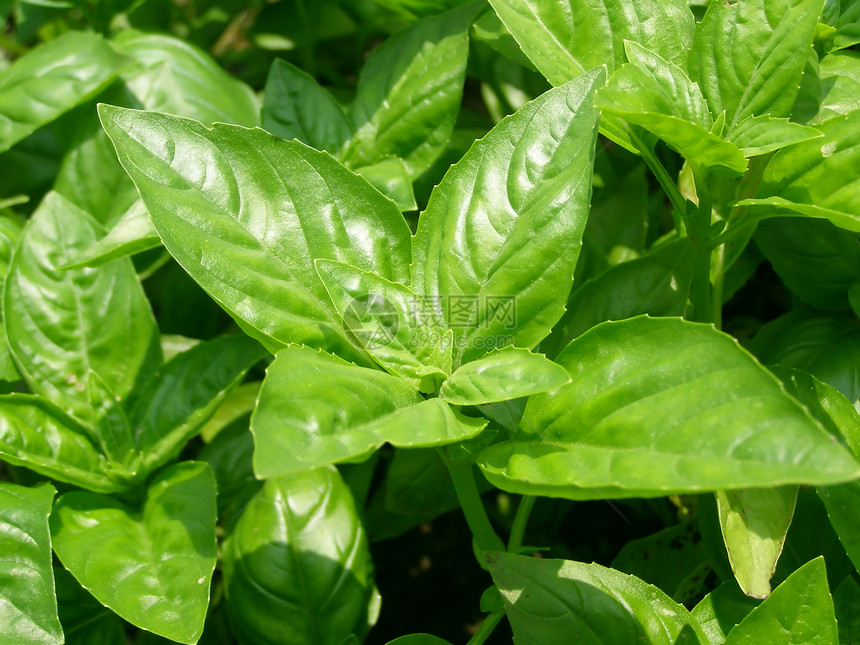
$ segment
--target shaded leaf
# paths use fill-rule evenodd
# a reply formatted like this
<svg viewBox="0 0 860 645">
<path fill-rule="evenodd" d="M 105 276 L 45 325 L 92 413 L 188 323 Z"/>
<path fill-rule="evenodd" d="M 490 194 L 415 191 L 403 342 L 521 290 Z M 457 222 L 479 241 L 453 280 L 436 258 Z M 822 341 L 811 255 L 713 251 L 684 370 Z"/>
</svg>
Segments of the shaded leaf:
<svg viewBox="0 0 860 645">
<path fill-rule="evenodd" d="M 127 61 L 113 50 L 101 37 L 91 33 L 69 32 L 28 52 L 0 74 L 0 152 L 4 151 L 39 128 L 97 94 L 116 78 Z"/>
<path fill-rule="evenodd" d="M 224 572 L 227 606 L 236 633 L 241 643 L 260 645 L 339 643 L 352 634 L 363 636 L 374 622 L 372 568 L 366 535 L 359 519 L 349 490 L 335 469 L 330 467 L 280 475 L 269 482 L 247 507 L 224 547 Z"/>
</svg>

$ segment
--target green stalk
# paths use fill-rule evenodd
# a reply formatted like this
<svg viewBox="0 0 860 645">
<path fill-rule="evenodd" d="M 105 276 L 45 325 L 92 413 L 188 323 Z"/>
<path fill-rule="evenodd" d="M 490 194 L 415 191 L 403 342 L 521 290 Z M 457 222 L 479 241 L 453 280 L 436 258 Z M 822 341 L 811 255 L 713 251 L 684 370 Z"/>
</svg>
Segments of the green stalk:
<svg viewBox="0 0 860 645">
<path fill-rule="evenodd" d="M 472 470 L 474 464 L 468 460 L 454 462 L 450 459 L 443 447 L 436 450 L 448 469 L 460 504 L 471 532 L 479 549 L 483 551 L 505 551 L 505 545 L 495 532 L 488 517 L 476 485 Z"/>
<path fill-rule="evenodd" d="M 669 199 L 678 218 L 686 219 L 687 204 L 686 200 L 681 193 L 676 183 L 671 177 L 668 172 L 654 153 L 653 147 L 649 146 L 638 137 L 633 129 L 628 126 L 628 131 L 633 142 L 640 151 L 641 157 L 654 175 L 666 195 Z M 675 217 L 676 225 L 677 226 L 678 221 Z"/>
<path fill-rule="evenodd" d="M 694 311 L 694 319 L 700 322 L 715 322 L 716 314 L 720 307 L 714 304 L 714 291 L 711 284 L 711 257 L 712 247 L 709 242 L 712 214 L 712 200 L 706 173 L 693 163 L 688 162 L 692 170 L 699 204 L 689 228 L 689 235 L 696 247 L 696 256 L 694 261 L 691 292 Z"/>
<path fill-rule="evenodd" d="M 536 500 L 535 496 L 525 495 L 520 500 L 512 526 L 508 544 L 508 551 L 514 553 L 522 546 L 525 531 L 528 520 Z"/>
<path fill-rule="evenodd" d="M 491 634 L 495 628 L 504 616 L 504 609 L 497 609 L 488 615 L 482 623 L 478 630 L 469 641 L 467 645 L 482 645 Z"/>
</svg>

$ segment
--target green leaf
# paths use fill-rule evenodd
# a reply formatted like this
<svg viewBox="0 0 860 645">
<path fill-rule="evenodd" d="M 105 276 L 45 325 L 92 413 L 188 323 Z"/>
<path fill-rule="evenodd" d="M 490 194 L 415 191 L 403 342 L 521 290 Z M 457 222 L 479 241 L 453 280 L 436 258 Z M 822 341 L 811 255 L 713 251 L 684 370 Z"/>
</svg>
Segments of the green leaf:
<svg viewBox="0 0 860 645">
<path fill-rule="evenodd" d="M 852 51 L 844 51 L 825 56 L 820 62 L 822 101 L 821 108 L 816 117 L 816 121 L 823 122 L 836 116 L 846 115 L 860 109 L 860 52 Z"/>
<path fill-rule="evenodd" d="M 122 490 L 126 487 L 106 474 L 104 458 L 91 440 L 92 431 L 86 428 L 55 405 L 41 397 L 22 394 L 0 395 L 0 458 L 12 464 L 22 466 L 52 478 L 95 491 L 113 492 Z"/>
<path fill-rule="evenodd" d="M 267 355 L 257 342 L 241 334 L 218 337 L 202 343 L 178 355 L 157 371 L 143 387 L 131 415 L 135 446 L 141 457 L 143 470 L 139 475 L 144 476 L 174 456 L 201 428 L 214 412 L 229 391 L 239 384 L 249 369 Z"/>
<path fill-rule="evenodd" d="M 738 584 L 747 595 L 758 598 L 766 598 L 771 590 L 770 580 L 774 572 L 785 541 L 786 534 L 793 518 L 797 494 L 797 486 L 717 491 L 716 496 L 720 523 L 729 559 Z"/>
<path fill-rule="evenodd" d="M 682 67 L 686 65 L 687 50 L 692 42 L 694 25 L 693 15 L 683 0 L 640 0 L 633 5 L 622 0 L 603 0 L 589 3 L 572 0 L 547 3 L 540 0 L 489 0 L 502 21 L 535 66 L 554 85 L 560 85 L 582 73 L 604 65 L 611 74 L 624 62 L 624 41 L 628 40 L 654 47 L 657 54 Z"/>
<path fill-rule="evenodd" d="M 769 116 L 748 116 L 737 124 L 729 136 L 730 141 L 742 149 L 745 157 L 753 157 L 768 153 L 793 144 L 822 137 L 821 132 L 814 128 L 791 122 L 786 118 L 776 118 Z"/>
<path fill-rule="evenodd" d="M 127 61 L 119 55 L 100 37 L 92 33 L 70 32 L 28 52 L 0 74 L 0 152 L 7 150 L 14 144 L 71 109 L 96 95 L 115 79 Z"/>
<path fill-rule="evenodd" d="M 780 365 L 776 365 L 769 368 L 782 382 L 787 391 L 804 405 L 810 412 L 832 435 L 840 438 L 855 455 L 860 455 L 860 416 L 851 401 L 833 387 L 800 370 Z"/>
<path fill-rule="evenodd" d="M 798 218 L 791 219 L 778 218 L 765 220 L 759 223 L 754 238 L 758 247 L 787 287 L 803 301 L 819 309 L 834 311 L 844 311 L 850 308 L 848 290 L 860 274 L 860 240 L 856 234 L 837 227 L 826 221 Z"/>
<path fill-rule="evenodd" d="M 840 645 L 851 645 L 857 642 L 860 635 L 860 614 L 857 610 L 860 605 L 860 585 L 849 575 L 839 586 L 833 595 L 834 609 L 838 624 L 839 638 Z"/>
<path fill-rule="evenodd" d="M 11 351 L 30 388 L 84 420 L 92 420 L 86 392 L 89 371 L 95 371 L 116 397 L 126 400 L 140 378 L 144 378 L 161 357 L 156 323 L 133 267 L 129 260 L 120 260 L 96 271 L 87 269 L 59 271 L 101 235 L 99 224 L 59 194 L 53 192 L 48 194 L 26 227 L 5 285 L 4 316 Z"/>
<path fill-rule="evenodd" d="M 815 126 L 824 134 L 823 138 L 804 142 L 785 148 L 776 154 L 766 168 L 755 200 L 743 200 L 740 205 L 769 205 L 776 214 L 795 211 L 807 216 L 824 218 L 841 227 L 860 233 L 860 177 L 853 170 L 860 162 L 860 110 L 841 117 L 836 117 Z"/>
<path fill-rule="evenodd" d="M 771 595 L 728 634 L 725 645 L 759 644 L 765 642 L 775 645 L 837 645 L 837 628 L 832 599 L 829 592 L 823 558 L 816 558 L 798 569 L 773 591 Z"/>
<path fill-rule="evenodd" d="M 270 481 L 246 508 L 224 547 L 224 574 L 227 605 L 235 631 L 241 642 L 261 645 L 339 643 L 352 634 L 363 637 L 375 619 L 371 561 L 365 532 L 357 514 L 351 494 L 336 470 L 330 467 L 284 474 Z"/>
<path fill-rule="evenodd" d="M 854 317 L 848 314 L 819 312 L 800 307 L 764 325 L 749 344 L 749 348 L 764 364 L 779 364 L 800 369 L 811 374 L 835 388 L 853 402 L 860 398 L 860 325 Z"/>
<path fill-rule="evenodd" d="M 569 382 L 570 378 L 565 369 L 551 361 L 541 354 L 532 354 L 527 349 L 508 347 L 490 353 L 481 358 L 463 365 L 443 383 L 439 396 L 453 405 L 478 405 L 503 401 L 531 395 L 557 388 Z"/>
<path fill-rule="evenodd" d="M 751 612 L 761 602 L 743 594 L 734 581 L 723 584 L 709 594 L 696 605 L 692 612 L 693 619 L 697 620 L 711 645 L 723 645 L 727 634 Z"/>
<path fill-rule="evenodd" d="M 505 602 L 505 608 L 518 645 L 545 645 L 573 642 L 589 645 L 643 642 L 670 645 L 699 643 L 705 640 L 698 626 L 684 607 L 674 602 L 660 590 L 632 576 L 595 564 L 585 564 L 566 560 L 536 559 L 505 553 L 488 553 L 486 557 L 490 572 Z"/>
<path fill-rule="evenodd" d="M 91 133 L 73 146 L 63 157 L 53 188 L 82 210 L 88 213 L 105 226 L 113 226 L 129 208 L 133 208 L 135 203 L 140 204 L 135 187 L 117 160 L 115 151 L 109 139 L 100 126 L 95 111 L 88 113 L 85 121 L 87 129 L 91 129 Z M 121 94 L 120 99 L 127 98 Z"/>
<path fill-rule="evenodd" d="M 860 518 L 857 511 L 860 500 L 860 483 L 851 482 L 836 486 L 818 487 L 817 491 L 820 499 L 825 505 L 830 522 L 847 554 L 856 568 L 860 568 Z"/>
<path fill-rule="evenodd" d="M 468 30 L 481 7 L 480 3 L 472 3 L 424 20 L 395 34 L 374 50 L 365 63 L 359 76 L 356 99 L 348 109 L 356 133 L 342 157 L 351 168 L 372 165 L 392 156 L 401 158 L 414 181 L 438 158 L 448 144 L 461 103 L 468 53 Z"/>
<path fill-rule="evenodd" d="M 658 587 L 677 602 L 687 603 L 691 598 L 684 596 L 693 576 L 697 576 L 703 583 L 708 569 L 708 555 L 702 544 L 702 537 L 697 527 L 697 523 L 688 519 L 681 523 L 671 526 L 646 537 L 629 541 L 621 549 L 612 561 L 612 568 L 637 577 Z"/>
<path fill-rule="evenodd" d="M 66 645 L 127 645 L 123 620 L 112 611 L 101 604 L 75 580 L 73 576 L 62 566 L 57 566 L 53 569 L 56 580 L 57 602 Z"/>
<path fill-rule="evenodd" d="M 562 315 L 573 275 L 591 194 L 591 179 L 598 115 L 591 104 L 593 91 L 603 82 L 602 70 L 579 77 L 561 87 L 552 89 L 497 125 L 451 168 L 431 196 L 428 206 L 421 216 L 413 243 L 413 289 L 445 310 L 447 325 L 455 331 L 454 366 L 476 359 L 495 347 L 509 345 L 531 348 L 540 342 Z"/>
<path fill-rule="evenodd" d="M 255 406 L 261 382 L 254 381 L 241 384 L 232 390 L 224 397 L 213 415 L 200 430 L 200 435 L 204 442 L 208 443 L 212 441 L 222 429 L 231 424 L 239 418 L 252 412 Z"/>
<path fill-rule="evenodd" d="M 232 527 L 234 518 L 241 512 L 249 501 L 256 495 L 264 484 L 254 476 L 252 459 L 254 443 L 249 427 L 250 414 L 237 419 L 222 430 L 213 440 L 197 453 L 197 459 L 207 462 L 213 469 L 217 484 L 219 517 L 223 526 Z"/>
<path fill-rule="evenodd" d="M 109 458 L 122 463 L 132 450 L 134 445 L 132 431 L 128 418 L 122 405 L 112 390 L 96 372 L 90 370 L 87 380 L 87 393 L 92 413 L 92 420 L 95 431 L 94 435 L 103 454 Z"/>
<path fill-rule="evenodd" d="M 835 32 L 833 36 L 833 49 L 847 48 L 860 43 L 860 7 L 850 0 L 828 0 L 822 18 L 828 24 L 835 28 Z"/>
<path fill-rule="evenodd" d="M 55 490 L 49 483 L 31 489 L 7 482 L 0 482 L 0 551 L 3 555 L 0 565 L 0 610 L 2 616 L 0 623 L 0 642 L 18 645 L 60 645 L 64 642 L 62 629 L 57 612 L 57 601 L 51 564 L 52 554 L 48 522 Z"/>
<path fill-rule="evenodd" d="M 860 465 L 785 391 L 776 379 L 726 335 L 709 326 L 679 319 L 639 317 L 623 321 L 602 323 L 573 341 L 555 360 L 569 371 L 573 381 L 560 389 L 530 398 L 516 439 L 489 447 L 477 460 L 488 480 L 508 492 L 585 499 L 658 496 L 673 493 L 799 483 L 835 483 L 860 477 Z"/>
<path fill-rule="evenodd" d="M 424 634 L 412 634 L 400 637 L 388 642 L 387 645 L 451 645 L 449 642 L 435 636 Z"/>
<path fill-rule="evenodd" d="M 728 133 L 730 138 L 739 123 L 749 116 L 769 115 L 777 118 L 788 117 L 797 97 L 804 68 L 812 45 L 813 35 L 824 0 L 747 0 L 735 3 L 711 2 L 702 21 L 697 25 L 692 49 L 689 56 L 690 76 L 701 88 L 714 115 L 726 110 Z"/>
<path fill-rule="evenodd" d="M 435 393 L 448 374 L 434 359 L 434 346 L 444 336 L 444 330 L 432 316 L 423 315 L 426 305 L 407 287 L 342 263 L 317 259 L 315 263 L 317 272 L 342 320 L 350 339 L 362 350 L 367 352 L 387 371 L 405 380 L 422 392 Z"/>
<path fill-rule="evenodd" d="M 402 159 L 391 157 L 372 165 L 355 168 L 355 172 L 364 178 L 382 193 L 391 199 L 402 212 L 418 210 L 408 169 Z"/>
<path fill-rule="evenodd" d="M 573 294 L 567 305 L 567 310 L 550 337 L 540 344 L 541 350 L 555 356 L 571 341 L 600 322 L 611 320 L 620 320 L 643 314 L 658 316 L 682 316 L 686 310 L 693 269 L 694 249 L 687 239 L 683 239 L 659 247 L 640 257 L 615 265 L 582 285 Z M 611 298 L 605 296 L 609 293 L 613 294 Z"/>
<path fill-rule="evenodd" d="M 166 112 L 195 119 L 208 124 L 219 122 L 250 126 L 258 125 L 260 111 L 259 102 L 252 89 L 226 72 L 207 54 L 190 43 L 167 35 L 149 34 L 132 30 L 123 30 L 112 41 L 114 48 L 135 60 L 137 64 L 122 76 L 127 87 L 147 110 Z"/>
<path fill-rule="evenodd" d="M 22 226 L 17 219 L 3 216 L 0 220 L 0 308 L 2 304 L 5 281 L 8 273 L 14 251 L 18 244 L 21 236 Z M 8 381 L 13 382 L 21 380 L 21 376 L 12 358 L 9 348 L 4 324 L 0 324 L 0 381 Z"/>
<path fill-rule="evenodd" d="M 352 126 L 343 109 L 336 99 L 307 73 L 284 60 L 276 59 L 270 68 L 263 97 L 262 116 L 262 128 L 284 139 L 297 139 L 319 150 L 325 150 L 337 155 L 343 146 L 352 136 Z"/>
<path fill-rule="evenodd" d="M 161 242 L 142 201 L 137 200 L 125 211 L 117 222 L 106 235 L 79 253 L 70 264 L 60 268 L 67 269 L 77 269 L 85 267 L 97 267 L 116 259 L 138 253 L 150 249 L 159 247 Z"/>
<path fill-rule="evenodd" d="M 223 125 L 208 129 L 196 122 L 164 115 L 100 106 L 101 121 L 117 148 L 121 162 L 134 180 L 165 247 L 184 268 L 246 331 L 273 352 L 293 341 L 357 356 L 341 327 L 324 288 L 315 273 L 310 259 L 336 259 L 393 281 L 405 282 L 408 274 L 409 228 L 397 208 L 377 191 L 326 154 L 294 141 L 283 141 L 263 131 Z"/>
<path fill-rule="evenodd" d="M 107 496 L 84 492 L 69 492 L 59 499 L 50 518 L 55 551 L 63 564 L 83 586 L 101 602 L 132 624 L 180 643 L 193 644 L 200 638 L 209 601 L 209 588 L 216 561 L 215 525 L 216 517 L 214 476 L 207 464 L 193 462 L 183 462 L 161 471 L 150 484 L 142 508 L 131 508 Z"/>
<path fill-rule="evenodd" d="M 415 389 L 404 381 L 381 371 L 355 366 L 335 357 L 303 347 L 290 347 L 278 353 L 268 369 L 251 423 L 255 439 L 254 470 L 259 478 L 270 478 L 278 474 L 331 463 L 362 460 L 386 442 L 403 447 L 430 447 L 464 440 L 479 434 L 486 424 L 485 420 L 464 417 L 438 398 L 424 401 Z"/>
</svg>

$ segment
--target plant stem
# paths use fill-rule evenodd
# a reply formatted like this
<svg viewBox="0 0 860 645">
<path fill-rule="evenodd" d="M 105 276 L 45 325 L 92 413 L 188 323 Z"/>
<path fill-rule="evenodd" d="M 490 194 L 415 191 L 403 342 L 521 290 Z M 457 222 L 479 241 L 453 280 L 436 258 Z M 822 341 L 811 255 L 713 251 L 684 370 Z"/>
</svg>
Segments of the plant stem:
<svg viewBox="0 0 860 645">
<path fill-rule="evenodd" d="M 685 220 L 687 207 L 686 200 L 681 193 L 676 183 L 671 177 L 654 152 L 653 148 L 643 141 L 636 135 L 634 130 L 628 126 L 628 131 L 634 144 L 639 148 L 642 159 L 652 172 L 676 211 L 678 219 Z"/>
<path fill-rule="evenodd" d="M 522 546 L 524 535 L 528 520 L 536 500 L 535 496 L 525 495 L 520 500 L 512 526 L 508 544 L 508 551 L 514 553 Z"/>
<path fill-rule="evenodd" d="M 495 628 L 504 616 L 504 609 L 497 609 L 488 615 L 481 624 L 478 630 L 469 641 L 467 645 L 482 645 L 491 634 Z"/>
<path fill-rule="evenodd" d="M 466 520 L 478 547 L 482 551 L 505 551 L 505 545 L 495 532 L 490 522 L 477 488 L 472 470 L 474 464 L 468 460 L 452 462 L 443 448 L 438 448 L 437 451 L 447 467 Z"/>
<path fill-rule="evenodd" d="M 690 238 L 696 246 L 696 255 L 693 266 L 692 287 L 692 297 L 694 309 L 694 318 L 700 322 L 715 322 L 715 311 L 720 308 L 714 304 L 714 294 L 711 283 L 711 259 L 712 247 L 709 239 L 712 217 L 712 199 L 707 174 L 696 165 L 688 161 L 692 170 L 699 203 L 698 208 L 695 212 L 690 214 L 693 219 L 689 224 L 688 231 Z"/>
</svg>

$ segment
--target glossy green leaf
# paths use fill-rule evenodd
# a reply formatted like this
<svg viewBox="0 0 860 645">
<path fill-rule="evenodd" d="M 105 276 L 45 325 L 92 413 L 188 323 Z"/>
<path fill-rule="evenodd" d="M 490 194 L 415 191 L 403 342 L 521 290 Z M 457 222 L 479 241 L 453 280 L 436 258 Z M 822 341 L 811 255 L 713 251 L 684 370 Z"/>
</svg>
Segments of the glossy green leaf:
<svg viewBox="0 0 860 645">
<path fill-rule="evenodd" d="M 135 447 L 141 454 L 144 475 L 174 456 L 188 440 L 195 436 L 203 425 L 212 415 L 227 393 L 239 383 L 250 368 L 267 354 L 257 342 L 241 334 L 219 337 L 199 344 L 163 365 L 143 387 L 131 415 Z"/>
<path fill-rule="evenodd" d="M 847 48 L 860 43 L 860 7 L 850 0 L 827 0 L 822 18 L 835 29 L 832 45 L 833 49 Z"/>
<path fill-rule="evenodd" d="M 750 349 L 764 364 L 779 364 L 800 369 L 811 374 L 835 388 L 853 402 L 860 398 L 860 325 L 853 316 L 842 313 L 828 313 L 802 308 L 792 311 L 764 325 L 748 345 Z"/>
<path fill-rule="evenodd" d="M 0 458 L 12 464 L 26 467 L 38 473 L 94 491 L 111 492 L 121 490 L 126 487 L 105 474 L 105 460 L 91 439 L 92 431 L 82 426 L 55 405 L 40 397 L 22 394 L 0 395 Z"/>
<path fill-rule="evenodd" d="M 348 108 L 356 133 L 343 155 L 346 164 L 352 167 L 372 165 L 392 156 L 401 158 L 413 180 L 420 176 L 439 156 L 448 144 L 461 103 L 468 53 L 468 30 L 480 7 L 477 2 L 421 21 L 389 38 L 368 57 L 359 76 L 356 99 Z"/>
<path fill-rule="evenodd" d="M 822 97 L 822 104 L 815 121 L 822 122 L 836 116 L 845 115 L 860 109 L 860 52 L 850 51 L 844 51 L 825 56 L 820 62 L 820 66 Z"/>
<path fill-rule="evenodd" d="M 250 126 L 259 124 L 259 102 L 251 88 L 221 69 L 209 55 L 188 42 L 166 35 L 145 33 L 132 30 L 123 30 L 112 41 L 114 48 L 135 60 L 137 64 L 122 76 L 127 87 L 146 109 L 165 112 L 195 119 L 208 124 L 219 122 Z"/>
<path fill-rule="evenodd" d="M 708 566 L 708 554 L 702 545 L 702 537 L 695 520 L 687 520 L 643 538 L 631 540 L 624 545 L 612 561 L 612 568 L 637 577 L 659 588 L 678 603 L 687 603 L 691 598 L 685 596 L 685 590 L 690 587 L 691 577 L 697 576 L 702 583 L 707 576 Z"/>
<path fill-rule="evenodd" d="M 754 239 L 759 249 L 768 260 L 785 285 L 803 301 L 819 309 L 834 311 L 844 311 L 850 308 L 848 290 L 860 275 L 860 241 L 857 234 L 838 228 L 829 222 L 820 220 L 775 218 L 762 221 L 758 225 Z"/>
<path fill-rule="evenodd" d="M 290 347 L 278 353 L 268 369 L 251 423 L 255 439 L 254 470 L 259 478 L 270 478 L 278 474 L 331 463 L 362 460 L 386 442 L 403 447 L 429 447 L 462 441 L 478 434 L 487 425 L 485 420 L 464 417 L 439 399 L 423 400 L 415 389 L 404 381 L 381 371 L 355 366 L 333 356 L 302 347 Z"/>
<path fill-rule="evenodd" d="M 337 155 L 343 146 L 352 136 L 352 126 L 342 107 L 333 96 L 304 71 L 281 59 L 276 59 L 270 68 L 263 97 L 262 116 L 262 128 L 284 139 L 297 139 L 319 150 L 325 150 Z"/>
<path fill-rule="evenodd" d="M 128 456 L 134 445 L 132 429 L 123 405 L 111 389 L 96 372 L 90 371 L 88 375 L 86 391 L 92 413 L 92 424 L 95 430 L 94 436 L 103 454 L 109 458 L 121 462 Z"/>
<path fill-rule="evenodd" d="M 514 345 L 532 349 L 561 317 L 573 275 L 588 210 L 598 113 L 591 105 L 594 90 L 603 82 L 602 70 L 579 77 L 567 84 L 549 91 L 500 123 L 451 168 L 431 196 L 428 206 L 421 216 L 413 243 L 413 290 L 437 303 L 455 334 L 455 368 L 499 346 Z"/>
<path fill-rule="evenodd" d="M 536 559 L 505 553 L 488 553 L 486 557 L 493 579 L 505 602 L 505 609 L 518 645 L 546 645 L 573 642 L 589 645 L 643 642 L 669 645 L 692 644 L 705 641 L 697 624 L 683 606 L 676 603 L 660 590 L 632 576 L 595 564 L 585 564 L 566 560 Z"/>
<path fill-rule="evenodd" d="M 837 645 L 837 628 L 832 599 L 829 592 L 823 558 L 818 558 L 802 566 L 773 591 L 771 595 L 732 630 L 726 638 L 726 645 L 758 644 L 765 642 L 775 645 Z"/>
<path fill-rule="evenodd" d="M 595 105 L 605 113 L 617 116 L 628 123 L 640 126 L 662 139 L 690 161 L 705 167 L 721 166 L 739 173 L 746 171 L 747 164 L 742 151 L 735 145 L 710 132 L 712 122 L 710 113 L 697 85 L 692 83 L 681 68 L 666 61 L 649 50 L 628 42 L 629 55 L 635 63 L 623 65 L 595 95 Z"/>
<path fill-rule="evenodd" d="M 92 33 L 70 32 L 28 52 L 0 74 L 0 153 L 14 144 L 84 101 L 93 97 L 115 79 L 127 61 L 119 55 L 100 37 Z"/>
<path fill-rule="evenodd" d="M 59 194 L 52 192 L 45 198 L 26 228 L 5 285 L 4 316 L 12 354 L 31 389 L 85 420 L 91 419 L 86 393 L 89 370 L 95 371 L 115 395 L 124 400 L 160 358 L 157 327 L 148 303 L 130 261 L 121 260 L 96 270 L 85 269 L 70 271 L 58 270 L 98 239 L 101 233 L 98 223 Z"/>
<path fill-rule="evenodd" d="M 196 122 L 158 114 L 101 106 L 102 123 L 116 146 L 121 161 L 136 184 L 163 243 L 184 269 L 252 336 L 274 351 L 294 341 L 357 355 L 343 331 L 323 285 L 316 276 L 311 260 L 320 258 L 338 260 L 402 283 L 408 274 L 409 228 L 397 208 L 368 184 L 327 155 L 295 141 L 285 142 L 263 131 L 223 125 L 208 129 Z"/>
<path fill-rule="evenodd" d="M 701 88 L 714 115 L 726 110 L 728 134 L 732 135 L 738 124 L 748 117 L 767 115 L 778 118 L 788 117 L 798 94 L 801 78 L 812 44 L 813 35 L 824 0 L 748 0 L 735 3 L 711 2 L 703 19 L 697 26 L 693 46 L 689 56 L 690 76 Z"/>
<path fill-rule="evenodd" d="M 487 478 L 496 486 L 511 492 L 583 499 L 664 495 L 668 493 L 801 483 L 835 483 L 860 477 L 860 465 L 782 388 L 781 384 L 731 338 L 706 325 L 669 318 L 638 317 L 624 321 L 601 323 L 572 342 L 555 360 L 569 371 L 573 381 L 560 389 L 530 398 L 515 440 L 491 446 L 477 460 Z"/>
<path fill-rule="evenodd" d="M 142 508 L 132 508 L 104 495 L 82 492 L 71 492 L 60 497 L 50 518 L 55 551 L 63 564 L 99 601 L 136 626 L 181 643 L 194 644 L 200 638 L 209 601 L 209 588 L 216 561 L 215 525 L 216 516 L 214 476 L 207 464 L 184 462 L 161 471 L 150 484 Z"/>
<path fill-rule="evenodd" d="M 776 568 L 794 512 L 797 495 L 797 486 L 717 491 L 716 496 L 721 527 L 729 559 L 738 584 L 747 595 L 758 598 L 767 597 L 771 590 L 770 580 Z"/>
<path fill-rule="evenodd" d="M 610 320 L 621 320 L 643 314 L 658 316 L 682 316 L 686 310 L 692 274 L 694 248 L 685 239 L 661 246 L 638 258 L 615 265 L 579 287 L 573 294 L 567 305 L 567 310 L 551 336 L 541 343 L 541 349 L 551 356 L 556 355 L 571 341 L 598 323 Z"/>
<path fill-rule="evenodd" d="M 314 265 L 342 321 L 349 338 L 362 350 L 367 352 L 387 371 L 404 379 L 422 392 L 435 393 L 448 374 L 434 355 L 434 346 L 443 336 L 445 331 L 433 317 L 425 314 L 426 305 L 407 287 L 342 263 L 317 259 Z"/>
<path fill-rule="evenodd" d="M 270 481 L 247 507 L 224 547 L 224 574 L 227 605 L 236 634 L 243 645 L 262 645 L 340 643 L 354 633 L 362 638 L 375 620 L 372 568 L 366 535 L 348 488 L 334 468 L 329 467 L 284 474 Z"/>
<path fill-rule="evenodd" d="M 412 185 L 407 166 L 402 159 L 391 157 L 372 165 L 355 168 L 355 172 L 360 175 L 395 203 L 399 210 L 404 212 L 418 210 Z"/>
<path fill-rule="evenodd" d="M 785 118 L 776 118 L 768 116 L 749 116 L 738 123 L 731 133 L 730 141 L 742 149 L 745 157 L 755 157 L 797 143 L 822 137 L 822 135 L 817 129 L 792 122 Z"/>
<path fill-rule="evenodd" d="M 534 354 L 525 349 L 509 347 L 494 351 L 477 360 L 465 364 L 458 369 L 443 384 L 440 391 L 440 397 L 454 405 L 478 405 L 503 401 L 528 396 L 557 388 L 569 382 L 570 378 L 565 369 L 551 361 L 541 354 Z"/>
<path fill-rule="evenodd" d="M 52 553 L 48 522 L 55 490 L 49 483 L 30 488 L 0 481 L 0 551 L 3 555 L 0 566 L 0 642 L 18 645 L 59 645 L 64 642 L 62 629 L 57 613 L 57 601 L 51 564 Z"/>
<path fill-rule="evenodd" d="M 113 260 L 161 246 L 161 242 L 142 201 L 137 200 L 129 207 L 106 235 L 78 254 L 71 264 L 61 268 L 66 269 L 74 269 L 86 267 L 97 267 Z"/>
<path fill-rule="evenodd" d="M 856 232 L 860 231 L 860 178 L 853 170 L 860 161 L 860 111 L 831 119 L 816 126 L 825 136 L 788 147 L 777 153 L 766 168 L 755 200 L 742 201 L 741 204 L 768 206 L 775 212 L 794 211 L 808 216 L 826 218 L 836 225 Z"/>
<path fill-rule="evenodd" d="M 606 65 L 611 74 L 625 61 L 624 41 L 628 40 L 653 47 L 660 56 L 683 67 L 686 63 L 687 50 L 692 42 L 694 25 L 693 15 L 682 0 L 644 0 L 633 4 L 618 0 L 603 0 L 591 3 L 569 0 L 549 3 L 538 0 L 490 0 L 491 4 L 502 21 L 537 68 L 553 85 L 560 85 L 582 73 Z"/>
</svg>

